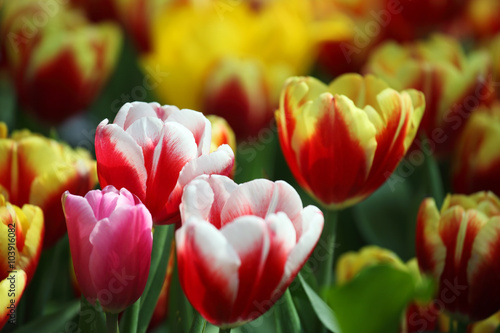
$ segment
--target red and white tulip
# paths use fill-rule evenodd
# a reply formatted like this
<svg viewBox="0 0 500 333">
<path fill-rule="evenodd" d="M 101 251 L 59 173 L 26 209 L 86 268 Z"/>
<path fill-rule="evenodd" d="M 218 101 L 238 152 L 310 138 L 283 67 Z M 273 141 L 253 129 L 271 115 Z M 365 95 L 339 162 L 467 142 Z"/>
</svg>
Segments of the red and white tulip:
<svg viewBox="0 0 500 333">
<path fill-rule="evenodd" d="M 97 129 L 95 141 L 98 177 L 101 187 L 112 185 L 118 188 L 125 187 L 138 196 L 150 211 L 155 224 L 169 224 L 179 222 L 179 206 L 184 186 L 197 176 L 204 174 L 230 174 L 234 163 L 234 153 L 228 145 L 221 145 L 215 152 L 209 153 L 211 144 L 211 123 L 201 113 L 186 109 L 180 110 L 174 106 L 161 106 L 157 103 L 134 102 L 125 104 L 119 111 L 113 123 L 109 125 L 107 119 L 101 122 Z"/>
<path fill-rule="evenodd" d="M 300 197 L 292 187 L 283 181 L 273 182 L 261 179 L 238 185 L 227 177 L 216 175 L 204 175 L 195 179 L 185 188 L 181 205 L 182 227 L 176 231 L 176 240 L 180 283 L 187 297 L 196 310 L 210 323 L 223 327 L 235 327 L 258 317 L 268 310 L 281 296 L 304 264 L 317 242 L 322 231 L 324 219 L 321 211 L 315 205 L 303 208 Z"/>
</svg>

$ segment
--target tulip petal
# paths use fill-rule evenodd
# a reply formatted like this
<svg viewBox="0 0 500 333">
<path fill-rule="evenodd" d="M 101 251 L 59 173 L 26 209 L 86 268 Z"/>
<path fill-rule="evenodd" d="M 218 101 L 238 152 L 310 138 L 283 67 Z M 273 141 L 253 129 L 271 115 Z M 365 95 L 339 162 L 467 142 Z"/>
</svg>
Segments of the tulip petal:
<svg viewBox="0 0 500 333">
<path fill-rule="evenodd" d="M 303 233 L 298 238 L 297 243 L 291 252 L 287 260 L 285 267 L 285 272 L 277 290 L 283 291 L 283 288 L 289 285 L 298 273 L 312 252 L 322 232 L 324 221 L 323 213 L 316 206 L 307 206 L 302 212 L 301 220 Z"/>
<path fill-rule="evenodd" d="M 14 141 L 0 138 L 0 186 L 9 191 L 16 185 L 14 179 L 17 179 L 17 171 L 13 166 L 14 158 L 17 158 L 17 154 L 15 152 L 16 147 Z M 10 200 L 10 196 L 6 199 Z M 7 193 L 1 193 L 4 194 L 9 194 Z M 0 189 L 0 193 L 2 192 Z"/>
<path fill-rule="evenodd" d="M 472 246 L 473 252 L 467 267 L 467 277 L 470 286 L 469 297 L 470 304 L 475 304 L 480 305 L 469 309 L 471 317 L 478 320 L 488 317 L 491 313 L 491 309 L 496 309 L 500 308 L 500 297 L 491 297 L 491 295 L 500 295 L 500 286 L 498 282 L 500 279 L 500 267 L 497 260 L 500 256 L 500 217 L 493 217 L 487 223 L 478 233 Z"/>
<path fill-rule="evenodd" d="M 25 288 L 27 284 L 27 278 L 26 273 L 22 270 L 16 270 L 18 271 L 9 274 L 9 276 L 14 278 L 10 280 L 6 279 L 0 280 L 0 295 L 3 295 L 0 298 L 0 330 L 10 318 L 11 313 L 10 312 L 12 304 L 14 304 L 14 323 L 18 322 L 17 321 L 15 310 L 24 292 Z M 10 295 L 9 290 L 15 289 L 15 297 L 7 297 Z M 14 281 L 15 288 L 11 288 L 11 282 Z M 13 299 L 14 303 L 11 303 Z"/>
<path fill-rule="evenodd" d="M 89 238 L 93 248 L 90 257 L 89 269 L 92 273 L 92 281 L 95 287 L 96 293 L 102 307 L 108 311 L 119 312 L 139 298 L 143 291 L 146 283 L 150 265 L 152 242 L 152 222 L 151 215 L 143 204 L 136 206 L 117 206 L 109 218 L 98 221 Z M 133 292 L 123 292 L 128 284 L 134 285 Z"/>
<path fill-rule="evenodd" d="M 216 151 L 207 155 L 203 155 L 190 161 L 185 165 L 180 173 L 177 184 L 170 196 L 167 205 L 167 214 L 168 212 L 166 223 L 175 223 L 180 219 L 178 209 L 181 202 L 183 189 L 189 182 L 198 176 L 205 174 L 210 175 L 217 174 L 226 176 L 230 174 L 234 163 L 234 154 L 228 145 L 221 145 Z"/>
<path fill-rule="evenodd" d="M 157 116 L 155 111 L 153 107 L 159 104 L 155 103 L 133 102 L 131 103 L 127 103 L 122 106 L 115 117 L 113 124 L 115 124 L 122 128 L 126 131 L 134 122 L 141 118 L 145 117 L 149 117 L 156 118 Z"/>
<path fill-rule="evenodd" d="M 168 118 L 165 122 L 175 122 L 180 124 L 184 126 L 190 130 L 193 134 L 196 143 L 198 147 L 198 156 L 201 156 L 203 154 L 208 154 L 210 150 L 211 138 L 211 125 L 209 120 L 200 112 L 195 111 L 187 109 L 183 109 L 177 112 L 173 112 Z"/>
<path fill-rule="evenodd" d="M 193 306 L 200 312 L 202 316 L 212 323 L 226 322 L 230 319 L 230 315 L 226 310 L 232 307 L 237 296 L 238 290 L 238 273 L 241 262 L 236 252 L 220 231 L 211 224 L 194 218 L 187 221 L 176 232 L 177 254 L 178 258 L 179 276 L 182 288 Z"/>
<path fill-rule="evenodd" d="M 144 158 L 141 147 L 134 141 L 132 137 L 128 134 L 118 125 L 112 124 L 107 125 L 107 120 L 105 120 L 98 125 L 96 134 L 95 145 L 97 164 L 97 170 L 101 187 L 112 185 L 119 189 L 125 187 L 141 199 L 144 199 L 146 195 L 146 184 L 148 177 L 146 169 L 144 165 Z"/>
<path fill-rule="evenodd" d="M 221 224 L 221 211 L 230 195 L 238 186 L 234 181 L 227 177 L 218 175 L 201 175 L 189 183 L 184 189 L 182 200 L 180 208 L 182 220 L 186 220 L 193 216 L 210 222 L 220 230 Z"/>
<path fill-rule="evenodd" d="M 238 321 L 244 310 L 249 306 L 263 284 L 267 283 L 262 280 L 262 275 L 264 271 L 264 266 L 267 260 L 270 248 L 270 241 L 267 227 L 265 221 L 259 217 L 251 216 L 243 216 L 238 218 L 231 223 L 226 224 L 221 230 L 221 232 L 238 255 L 241 261 L 241 265 L 238 272 L 239 280 L 238 293 L 231 312 L 231 322 Z"/>
<path fill-rule="evenodd" d="M 279 212 L 284 212 L 293 221 L 299 216 L 302 209 L 302 202 L 297 192 L 288 183 L 281 181 L 273 182 L 263 179 L 258 179 L 240 185 L 231 195 L 227 201 L 222 211 L 221 223 L 224 225 L 243 215 L 254 215 L 263 218 L 271 214 Z M 300 228 L 297 228 L 297 232 L 301 232 Z"/>
<path fill-rule="evenodd" d="M 92 251 L 92 245 L 88 239 L 97 222 L 91 207 L 86 199 L 82 197 L 72 195 L 67 192 L 63 196 L 63 205 L 66 218 L 70 248 L 73 262 L 75 263 L 75 272 L 81 291 L 89 300 L 93 305 L 96 299 L 97 293 L 93 285 L 90 272 L 88 268 L 90 263 L 90 255 Z"/>
</svg>

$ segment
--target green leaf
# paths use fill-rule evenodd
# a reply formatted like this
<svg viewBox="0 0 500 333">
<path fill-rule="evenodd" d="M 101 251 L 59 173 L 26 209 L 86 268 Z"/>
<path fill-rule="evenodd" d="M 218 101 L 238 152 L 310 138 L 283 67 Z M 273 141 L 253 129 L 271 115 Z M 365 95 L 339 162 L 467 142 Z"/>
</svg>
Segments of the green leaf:
<svg viewBox="0 0 500 333">
<path fill-rule="evenodd" d="M 300 273 L 298 275 L 298 279 L 308 298 L 317 316 L 320 320 L 323 325 L 329 330 L 333 332 L 340 332 L 339 325 L 336 317 L 333 311 L 315 292 L 307 283 L 302 277 Z"/>
<path fill-rule="evenodd" d="M 15 333 L 48 332 L 71 331 L 77 331 L 78 325 L 71 320 L 77 315 L 80 308 L 80 304 L 78 300 L 74 300 L 69 303 L 63 304 L 55 311 L 42 317 L 39 317 L 20 328 L 15 331 Z"/>
<path fill-rule="evenodd" d="M 276 318 L 276 332 L 281 333 L 301 333 L 301 326 L 300 319 L 294 305 L 292 297 L 289 289 L 287 289 L 281 298 L 276 304 L 274 309 Z"/>
<path fill-rule="evenodd" d="M 207 323 L 205 319 L 197 312 L 195 312 L 194 318 L 190 329 L 189 332 L 190 333 L 202 333 L 206 330 L 205 329 Z"/>
<path fill-rule="evenodd" d="M 170 249 L 174 234 L 175 225 L 170 225 L 168 226 L 157 226 L 153 236 L 153 245 L 150 271 L 144 292 L 141 298 L 141 305 L 138 324 L 138 332 L 145 333 L 147 329 L 157 303 L 164 280 L 169 259 Z"/>
<path fill-rule="evenodd" d="M 330 290 L 327 301 L 335 312 L 342 333 L 356 333 L 360 332 L 367 333 L 398 333 L 402 314 L 408 303 L 415 297 L 416 291 L 415 281 L 409 272 L 403 271 L 388 265 L 376 265 L 367 268 L 362 271 L 350 281 L 344 285 L 335 287 Z"/>
<path fill-rule="evenodd" d="M 175 333 L 180 332 L 188 332 L 193 319 L 193 309 L 186 297 L 181 287 L 179 279 L 177 262 L 175 262 L 170 284 L 168 306 L 168 322 L 169 332 Z"/>
<path fill-rule="evenodd" d="M 82 294 L 80 303 L 81 305 L 80 309 L 79 324 L 79 328 L 81 332 L 95 333 L 104 332 L 106 328 L 105 318 L 104 313 L 102 309 L 98 309 L 88 302 L 86 298 Z"/>
</svg>

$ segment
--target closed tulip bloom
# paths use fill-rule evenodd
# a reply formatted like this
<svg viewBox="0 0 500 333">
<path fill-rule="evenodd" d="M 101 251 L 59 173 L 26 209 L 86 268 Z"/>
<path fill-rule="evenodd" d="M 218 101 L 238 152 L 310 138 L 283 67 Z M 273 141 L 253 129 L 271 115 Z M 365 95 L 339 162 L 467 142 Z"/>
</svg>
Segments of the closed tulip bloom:
<svg viewBox="0 0 500 333">
<path fill-rule="evenodd" d="M 24 205 L 20 208 L 6 201 L 4 196 L 0 194 L 0 329 L 4 326 L 6 322 L 12 319 L 14 324 L 16 321 L 16 307 L 24 292 L 25 288 L 33 276 L 37 267 L 41 251 L 44 231 L 44 224 L 43 213 L 39 207 L 32 205 Z"/>
<path fill-rule="evenodd" d="M 224 144 L 229 145 L 233 152 L 236 152 L 236 141 L 234 132 L 225 119 L 221 117 L 214 115 L 208 115 L 207 118 L 211 124 L 212 138 L 211 143 L 210 152 L 216 151 L 218 147 Z"/>
<path fill-rule="evenodd" d="M 498 171 L 500 167 L 500 152 L 498 148 L 498 143 L 500 140 L 500 101 L 489 107 L 481 107 L 476 109 L 467 123 L 463 132 L 457 144 L 457 148 L 452 162 L 453 170 L 453 187 L 456 192 L 468 194 L 480 191 L 493 191 L 496 195 L 500 195 L 500 175 Z"/>
<path fill-rule="evenodd" d="M 121 36 L 118 26 L 108 22 L 90 25 L 81 11 L 71 8 L 63 3 L 26 0 L 6 2 L 1 21 L 0 30 L 7 68 L 14 82 L 20 104 L 35 115 L 42 121 L 57 124 L 88 107 L 97 96 L 113 69 L 118 56 L 121 42 Z"/>
<path fill-rule="evenodd" d="M 394 170 L 413 141 L 425 107 L 424 95 L 412 89 L 400 92 L 393 90 L 384 82 L 370 75 L 365 77 L 355 74 L 347 74 L 339 77 L 327 86 L 315 78 L 309 77 L 294 77 L 287 80 L 281 94 L 280 107 L 276 114 L 280 143 L 285 157 L 292 172 L 300 185 L 319 201 L 329 208 L 343 208 L 355 204 L 368 196 L 384 183 Z"/>
<path fill-rule="evenodd" d="M 459 41 L 447 36 L 436 34 L 429 39 L 408 44 L 399 44 L 392 42 L 387 42 L 379 46 L 372 54 L 368 60 L 365 70 L 369 73 L 376 75 L 387 82 L 396 89 L 416 89 L 424 93 L 426 102 L 426 109 L 419 129 L 419 133 L 424 133 L 435 145 L 435 152 L 441 155 L 447 155 L 452 151 L 461 132 L 473 109 L 482 104 L 491 102 L 494 96 L 494 90 L 492 86 L 491 65 L 491 60 L 486 51 L 476 51 L 466 55 Z"/>
<path fill-rule="evenodd" d="M 418 212 L 416 235 L 416 249 L 418 262 L 421 270 L 434 278 L 438 286 L 437 299 L 442 307 L 453 315 L 473 321 L 485 319 L 500 310 L 500 288 L 498 284 L 500 277 L 500 265 L 498 261 L 500 245 L 500 200 L 492 192 L 479 192 L 469 196 L 461 195 L 448 195 L 439 212 L 433 199 L 429 198 L 423 201 Z"/>
<path fill-rule="evenodd" d="M 138 198 L 124 188 L 119 191 L 112 186 L 107 186 L 102 191 L 98 190 L 90 191 L 83 197 L 66 192 L 62 199 L 68 231 L 71 253 L 77 281 L 84 296 L 93 304 L 98 300 L 103 309 L 107 312 L 116 313 L 120 312 L 135 302 L 141 295 L 144 289 L 149 272 L 152 246 L 152 221 L 151 214 Z"/>
<path fill-rule="evenodd" d="M 235 327 L 258 317 L 268 310 L 281 296 L 304 264 L 318 240 L 323 226 L 323 215 L 319 209 L 313 206 L 302 208 L 302 203 L 298 194 L 291 186 L 282 181 L 273 182 L 261 179 L 238 185 L 225 176 L 213 175 L 204 175 L 195 179 L 185 188 L 181 205 L 182 225 L 176 232 L 177 253 L 180 283 L 187 297 L 196 310 L 212 324 L 226 328 Z"/>
<path fill-rule="evenodd" d="M 109 125 L 107 119 L 101 122 L 97 129 L 95 141 L 98 177 L 101 187 L 112 185 L 118 188 L 125 187 L 138 196 L 150 211 L 156 224 L 167 224 L 179 222 L 179 206 L 184 186 L 198 175 L 205 174 L 219 174 L 230 175 L 234 162 L 234 153 L 228 145 L 222 145 L 214 153 L 209 153 L 211 144 L 211 124 L 201 113 L 186 109 L 180 110 L 174 106 L 161 106 L 157 103 L 134 102 L 125 104 L 119 111 L 113 123 Z"/>
<path fill-rule="evenodd" d="M 97 178 L 95 162 L 87 151 L 83 149 L 73 149 L 63 143 L 24 130 L 14 132 L 8 138 L 5 131 L 0 131 L 0 192 L 6 195 L 10 203 L 20 206 L 28 203 L 38 206 L 43 210 L 45 225 L 45 236 L 43 244 L 44 248 L 49 247 L 57 242 L 66 232 L 63 212 L 60 202 L 60 198 L 64 191 L 68 190 L 76 194 L 83 195 L 97 184 Z"/>
</svg>

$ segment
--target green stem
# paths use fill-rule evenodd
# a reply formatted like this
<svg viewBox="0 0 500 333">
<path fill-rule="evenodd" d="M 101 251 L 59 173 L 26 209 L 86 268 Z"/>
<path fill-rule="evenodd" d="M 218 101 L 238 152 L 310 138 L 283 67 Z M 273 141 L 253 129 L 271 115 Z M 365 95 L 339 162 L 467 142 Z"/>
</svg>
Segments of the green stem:
<svg viewBox="0 0 500 333">
<path fill-rule="evenodd" d="M 118 313 L 106 313 L 106 323 L 107 333 L 119 333 L 118 320 Z"/>
<path fill-rule="evenodd" d="M 434 156 L 431 154 L 427 155 L 426 153 L 425 160 L 425 165 L 427 176 L 427 186 L 432 196 L 435 200 L 437 207 L 440 207 L 444 199 L 444 194 L 443 183 L 438 164 Z M 426 144 L 428 140 L 425 136 L 421 138 L 424 146 Z"/>
<path fill-rule="evenodd" d="M 276 326 L 276 332 L 283 333 L 301 333 L 301 325 L 299 317 L 289 289 L 287 289 L 280 300 L 275 306 Z"/>
<path fill-rule="evenodd" d="M 315 257 L 321 261 L 323 261 L 319 267 L 318 278 L 319 287 L 322 288 L 330 285 L 332 281 L 333 263 L 336 232 L 338 217 L 338 212 L 335 210 L 326 210 L 325 217 L 324 227 L 318 244 L 315 251 Z"/>
<path fill-rule="evenodd" d="M 457 327 L 456 328 L 456 333 L 467 333 L 468 323 L 465 323 L 459 320 L 457 320 L 456 323 Z"/>
<path fill-rule="evenodd" d="M 191 327 L 189 331 L 189 333 L 203 333 L 205 330 L 206 325 L 206 321 L 199 313 L 195 311 L 195 312 Z"/>
<path fill-rule="evenodd" d="M 232 328 L 225 328 L 227 329 L 221 328 L 220 327 L 219 333 L 230 333 L 231 329 Z"/>
<path fill-rule="evenodd" d="M 121 319 L 121 324 L 122 332 L 127 333 L 137 333 L 137 331 L 140 309 L 141 299 L 139 298 L 134 304 L 125 310 L 124 314 Z"/>
</svg>

